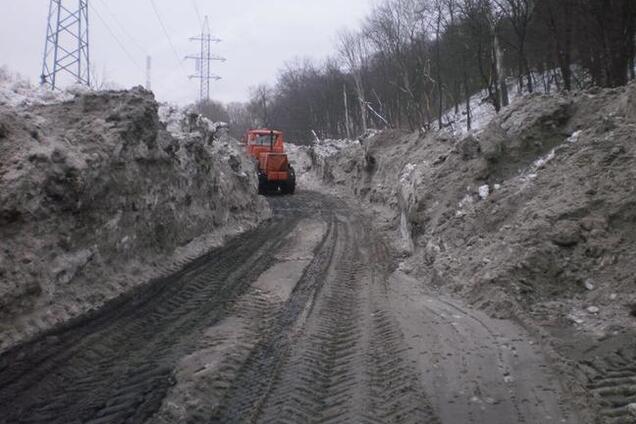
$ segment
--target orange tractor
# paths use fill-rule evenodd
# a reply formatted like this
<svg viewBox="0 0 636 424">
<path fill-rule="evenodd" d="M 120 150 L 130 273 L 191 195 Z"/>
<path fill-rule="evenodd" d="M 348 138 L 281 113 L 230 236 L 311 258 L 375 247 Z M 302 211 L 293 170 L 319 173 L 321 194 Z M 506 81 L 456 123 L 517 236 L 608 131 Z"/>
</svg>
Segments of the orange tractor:
<svg viewBox="0 0 636 424">
<path fill-rule="evenodd" d="M 284 151 L 284 137 L 281 131 L 266 129 L 252 129 L 247 131 L 243 141 L 246 145 L 247 153 L 257 160 L 258 182 L 259 180 L 258 190 L 259 194 L 265 194 L 279 191 L 284 194 L 294 194 L 296 182 L 295 176 L 295 172 L 288 159 L 287 155 Z"/>
</svg>

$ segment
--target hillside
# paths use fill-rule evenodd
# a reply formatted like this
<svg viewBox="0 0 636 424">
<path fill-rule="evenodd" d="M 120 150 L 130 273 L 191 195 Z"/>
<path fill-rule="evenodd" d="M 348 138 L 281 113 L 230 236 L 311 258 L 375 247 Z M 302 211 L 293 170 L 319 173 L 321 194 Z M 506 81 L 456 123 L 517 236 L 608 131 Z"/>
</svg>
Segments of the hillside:
<svg viewBox="0 0 636 424">
<path fill-rule="evenodd" d="M 330 142 L 295 152 L 309 184 L 364 202 L 375 211 L 377 223 L 395 234 L 394 243 L 402 253 L 399 268 L 427 289 L 461 298 L 493 317 L 516 319 L 545 339 L 574 382 L 572 387 L 594 398 L 606 417 L 626 417 L 632 371 L 628 371 L 636 356 L 636 262 L 636 142 L 636 84 L 609 90 L 596 89 L 567 95 L 531 95 L 513 102 L 481 130 L 458 137 L 445 133 L 410 134 L 397 131 L 385 131 L 353 143 Z M 614 380 L 612 376 L 621 374 L 626 381 Z"/>
</svg>

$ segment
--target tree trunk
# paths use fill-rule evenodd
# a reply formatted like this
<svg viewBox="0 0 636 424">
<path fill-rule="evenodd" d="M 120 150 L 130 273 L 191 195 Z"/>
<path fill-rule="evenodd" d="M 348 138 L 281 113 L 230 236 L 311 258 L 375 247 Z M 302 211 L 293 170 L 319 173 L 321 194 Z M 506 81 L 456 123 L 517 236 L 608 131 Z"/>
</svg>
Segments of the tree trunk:
<svg viewBox="0 0 636 424">
<path fill-rule="evenodd" d="M 463 75 L 464 82 L 465 100 L 466 111 L 467 125 L 467 131 L 471 131 L 471 116 L 470 99 L 471 95 L 469 85 L 468 79 L 468 75 L 465 67 L 464 66 Z"/>
<path fill-rule="evenodd" d="M 346 87 L 346 83 L 343 87 L 344 107 L 345 113 L 345 117 L 346 135 L 347 139 L 351 139 L 351 125 L 348 106 L 348 99 Z"/>
<path fill-rule="evenodd" d="M 364 88 L 362 84 L 361 77 L 357 76 L 355 81 L 360 111 L 361 117 L 362 126 L 362 130 L 363 134 L 367 132 L 368 127 L 367 112 Z"/>
<path fill-rule="evenodd" d="M 496 30 L 494 32 L 494 46 L 497 78 L 496 82 L 498 85 L 500 98 L 499 103 L 502 108 L 509 105 L 509 99 L 507 87 L 505 79 L 505 74 L 503 64 L 503 51 L 501 48 L 499 37 Z"/>
<path fill-rule="evenodd" d="M 518 90 L 519 94 L 522 94 L 523 90 L 524 83 L 523 82 L 525 71 L 525 61 L 523 49 L 523 44 L 520 39 L 519 41 L 520 45 L 519 47 L 518 56 Z"/>
<path fill-rule="evenodd" d="M 572 31 L 572 25 L 570 17 L 570 0 L 565 0 L 564 3 L 565 8 L 564 13 L 565 36 L 562 57 L 561 69 L 564 87 L 566 91 L 570 91 L 572 87 L 571 82 L 572 77 L 571 66 L 571 53 Z"/>
<path fill-rule="evenodd" d="M 453 97 L 454 105 L 454 111 L 455 115 L 459 114 L 459 108 L 461 100 L 461 83 L 456 79 L 455 78 L 454 85 L 454 93 Z"/>
<path fill-rule="evenodd" d="M 632 80 L 636 79 L 636 71 L 635 54 L 634 47 L 632 44 L 631 51 L 629 61 L 629 67 L 630 79 Z M 636 44 L 636 39 L 635 42 Z"/>
<path fill-rule="evenodd" d="M 496 113 L 498 113 L 501 109 L 501 99 L 499 91 L 499 71 L 497 66 L 496 51 L 495 45 L 493 43 L 491 54 L 491 64 L 492 72 L 488 87 L 489 98 L 490 98 L 494 106 Z"/>
<path fill-rule="evenodd" d="M 437 15 L 436 36 L 436 58 L 437 74 L 438 108 L 438 126 L 441 131 L 443 124 L 443 91 L 441 71 L 441 48 L 440 33 L 442 14 L 441 7 L 441 3 L 440 3 Z"/>
<path fill-rule="evenodd" d="M 534 81 L 533 83 L 532 73 L 527 59 L 523 59 L 525 60 L 525 66 L 527 77 L 527 86 L 529 94 L 534 92 Z"/>
</svg>

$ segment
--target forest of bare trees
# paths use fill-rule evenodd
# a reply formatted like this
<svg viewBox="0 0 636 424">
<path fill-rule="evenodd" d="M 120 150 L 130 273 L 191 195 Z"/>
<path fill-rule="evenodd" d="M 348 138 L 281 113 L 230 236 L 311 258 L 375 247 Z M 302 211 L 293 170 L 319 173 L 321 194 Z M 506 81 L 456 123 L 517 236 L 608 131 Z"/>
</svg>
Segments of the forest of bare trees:
<svg viewBox="0 0 636 424">
<path fill-rule="evenodd" d="M 466 115 L 468 128 L 471 124 L 470 97 L 481 91 L 485 92 L 483 101 L 491 103 L 497 111 L 509 103 L 509 90 L 531 92 L 579 89 L 593 85 L 605 87 L 621 86 L 634 78 L 636 0 L 387 0 L 373 9 L 358 29 L 340 32 L 337 54 L 319 64 L 304 59 L 285 64 L 274 86 L 258 86 L 252 90 L 250 102 L 246 104 L 206 105 L 212 118 L 229 121 L 235 136 L 252 126 L 269 126 L 286 130 L 289 139 L 299 143 L 311 140 L 315 133 L 322 138 L 352 137 L 363 132 L 369 127 L 380 128 L 389 127 L 423 131 L 450 125 L 443 112 L 449 110 Z"/>
</svg>

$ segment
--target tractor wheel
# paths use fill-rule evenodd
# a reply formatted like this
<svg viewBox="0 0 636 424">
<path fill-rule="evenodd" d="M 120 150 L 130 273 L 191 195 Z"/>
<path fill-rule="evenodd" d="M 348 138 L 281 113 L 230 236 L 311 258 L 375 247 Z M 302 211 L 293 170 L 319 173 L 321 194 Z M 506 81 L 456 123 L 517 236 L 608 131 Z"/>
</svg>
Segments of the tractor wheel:
<svg viewBox="0 0 636 424">
<path fill-rule="evenodd" d="M 296 181 L 295 172 L 292 166 L 289 166 L 289 172 L 288 170 L 289 175 L 288 179 L 285 184 L 283 192 L 286 194 L 294 194 L 296 185 Z"/>
<path fill-rule="evenodd" d="M 267 194 L 267 186 L 268 186 L 266 177 L 264 175 L 260 174 L 258 176 L 258 193 L 259 195 L 263 195 Z"/>
</svg>

